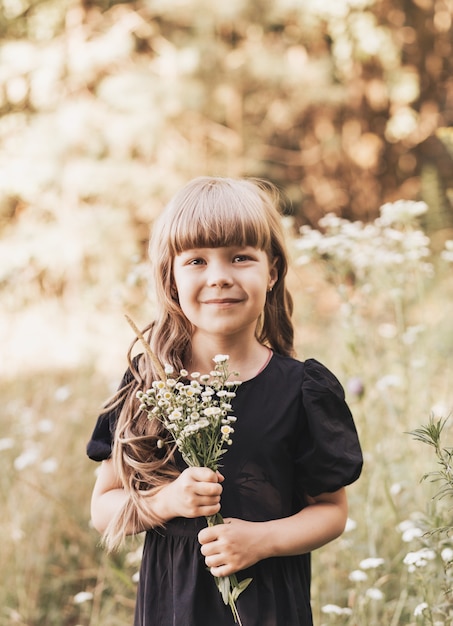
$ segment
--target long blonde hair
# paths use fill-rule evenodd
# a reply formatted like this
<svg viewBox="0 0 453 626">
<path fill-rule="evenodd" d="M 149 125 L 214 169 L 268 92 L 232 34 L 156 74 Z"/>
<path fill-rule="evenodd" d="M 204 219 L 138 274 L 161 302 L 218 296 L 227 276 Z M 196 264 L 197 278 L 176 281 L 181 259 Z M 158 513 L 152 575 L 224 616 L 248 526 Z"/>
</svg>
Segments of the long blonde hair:
<svg viewBox="0 0 453 626">
<path fill-rule="evenodd" d="M 271 262 L 275 260 L 278 273 L 278 278 L 267 298 L 256 332 L 258 340 L 281 355 L 293 356 L 292 299 L 285 285 L 288 262 L 278 205 L 278 194 L 275 188 L 267 182 L 254 179 L 235 179 L 215 177 L 200 177 L 191 181 L 173 197 L 153 226 L 149 249 L 156 293 L 157 310 L 155 319 L 144 331 L 151 348 L 160 363 L 172 365 L 177 372 L 190 357 L 192 328 L 179 305 L 173 274 L 174 257 L 185 250 L 194 248 L 249 245 L 265 251 Z M 158 375 L 152 362 L 145 353 L 139 360 L 130 358 L 135 341 L 128 353 L 132 379 L 114 398 L 108 408 L 116 407 L 119 413 L 114 439 L 112 458 L 123 486 L 130 496 L 124 508 L 111 522 L 104 535 L 105 544 L 110 550 L 120 545 L 129 527 L 139 528 L 146 515 L 148 523 L 158 525 L 163 522 L 157 516 L 150 520 L 149 508 L 143 506 L 143 493 L 152 496 L 178 474 L 174 461 L 174 449 L 170 446 L 158 448 L 157 441 L 166 437 L 158 420 L 150 421 L 139 408 L 135 392 L 148 388 Z"/>
</svg>

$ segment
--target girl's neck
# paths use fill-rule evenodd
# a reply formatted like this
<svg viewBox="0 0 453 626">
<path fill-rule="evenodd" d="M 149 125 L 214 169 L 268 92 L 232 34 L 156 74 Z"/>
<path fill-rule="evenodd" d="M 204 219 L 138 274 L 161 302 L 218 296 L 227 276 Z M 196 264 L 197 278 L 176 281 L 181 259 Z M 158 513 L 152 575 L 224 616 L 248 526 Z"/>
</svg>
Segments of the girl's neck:
<svg viewBox="0 0 453 626">
<path fill-rule="evenodd" d="M 194 371 L 198 371 L 202 373 L 208 373 L 213 369 L 214 365 L 213 359 L 216 354 L 227 354 L 229 357 L 229 372 L 239 372 L 238 380 L 246 381 L 256 376 L 267 364 L 270 358 L 271 352 L 269 348 L 259 343 L 256 338 L 251 342 L 245 345 L 227 341 L 217 342 L 211 342 L 207 341 L 199 342 L 195 336 L 192 345 L 192 352 L 191 356 L 184 365 L 189 372 Z"/>
</svg>

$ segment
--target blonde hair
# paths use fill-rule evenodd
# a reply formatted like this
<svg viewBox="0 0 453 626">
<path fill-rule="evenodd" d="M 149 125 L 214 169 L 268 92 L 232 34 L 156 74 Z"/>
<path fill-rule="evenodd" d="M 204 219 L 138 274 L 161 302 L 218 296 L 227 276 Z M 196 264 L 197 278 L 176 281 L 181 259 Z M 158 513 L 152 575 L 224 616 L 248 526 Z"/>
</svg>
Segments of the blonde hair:
<svg viewBox="0 0 453 626">
<path fill-rule="evenodd" d="M 155 320 L 144 330 L 152 350 L 162 364 L 170 364 L 178 371 L 190 357 L 192 328 L 179 305 L 173 277 L 173 263 L 175 256 L 187 249 L 248 245 L 265 251 L 270 261 L 276 263 L 278 278 L 267 298 L 256 332 L 257 339 L 278 353 L 287 356 L 293 356 L 292 299 L 285 285 L 288 261 L 280 215 L 278 209 L 279 197 L 275 188 L 267 182 L 254 179 L 235 179 L 215 177 L 200 177 L 191 181 L 173 197 L 153 226 L 149 249 L 149 254 L 153 270 L 157 307 Z M 119 413 L 114 439 L 113 458 L 120 480 L 130 496 L 125 507 L 111 522 L 104 535 L 105 544 L 111 549 L 118 546 L 124 537 L 128 526 L 138 527 L 145 514 L 143 503 L 143 492 L 139 495 L 138 490 L 146 489 L 147 494 L 152 495 L 177 475 L 174 460 L 174 449 L 168 446 L 164 455 L 156 442 L 165 436 L 158 421 L 150 421 L 139 409 L 136 392 L 149 387 L 158 376 L 149 357 L 145 354 L 138 361 L 130 358 L 135 341 L 128 354 L 133 380 L 121 390 L 109 407 L 117 406 Z M 158 525 L 163 522 L 156 517 L 151 523 Z M 148 522 L 150 513 L 148 507 L 146 511 Z"/>
</svg>

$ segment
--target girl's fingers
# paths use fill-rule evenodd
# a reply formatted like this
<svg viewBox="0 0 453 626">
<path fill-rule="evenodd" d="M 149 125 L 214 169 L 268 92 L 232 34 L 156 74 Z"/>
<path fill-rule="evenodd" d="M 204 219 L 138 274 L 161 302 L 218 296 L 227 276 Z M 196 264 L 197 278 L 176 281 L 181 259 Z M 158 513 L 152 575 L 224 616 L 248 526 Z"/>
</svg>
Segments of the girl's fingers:
<svg viewBox="0 0 453 626">
<path fill-rule="evenodd" d="M 221 485 L 217 483 L 216 484 L 206 483 L 197 483 L 195 487 L 195 491 L 197 495 L 220 499 L 220 496 L 223 490 Z"/>
<path fill-rule="evenodd" d="M 185 473 L 189 474 L 193 479 L 197 481 L 204 482 L 219 483 L 219 474 L 210 469 L 205 467 L 191 467 L 187 469 L 186 468 Z"/>
</svg>

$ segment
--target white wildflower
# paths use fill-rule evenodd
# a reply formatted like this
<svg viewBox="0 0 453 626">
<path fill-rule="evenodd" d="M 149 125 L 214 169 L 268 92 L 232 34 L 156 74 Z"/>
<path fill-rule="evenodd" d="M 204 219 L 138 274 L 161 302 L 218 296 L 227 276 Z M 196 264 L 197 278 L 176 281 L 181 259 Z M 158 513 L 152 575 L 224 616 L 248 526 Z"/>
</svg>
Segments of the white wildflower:
<svg viewBox="0 0 453 626">
<path fill-rule="evenodd" d="M 383 558 L 374 557 L 370 557 L 365 559 L 360 562 L 360 568 L 364 570 L 371 569 L 375 569 L 384 564 L 384 562 L 385 562 Z"/>
<path fill-rule="evenodd" d="M 218 354 L 214 356 L 213 360 L 216 364 L 220 364 L 225 362 L 229 360 L 229 355 L 222 354 Z"/>
<path fill-rule="evenodd" d="M 421 550 L 414 552 L 410 552 L 403 558 L 403 563 L 408 566 L 408 570 L 411 574 L 413 572 L 418 568 L 425 567 L 428 563 L 428 561 L 435 559 L 435 552 L 427 548 L 422 548 Z"/>
<path fill-rule="evenodd" d="M 53 430 L 54 426 L 54 423 L 49 419 L 43 419 L 38 422 L 37 428 L 39 432 L 45 434 L 49 433 Z"/>
<path fill-rule="evenodd" d="M 352 614 L 352 610 L 350 608 L 346 607 L 340 607 L 336 605 L 332 604 L 327 604 L 322 607 L 321 610 L 323 613 L 328 614 L 341 616 L 342 615 L 350 615 Z"/>
<path fill-rule="evenodd" d="M 35 464 L 39 457 L 39 452 L 37 448 L 29 448 L 23 452 L 15 459 L 14 464 L 15 469 L 19 471 L 23 470 L 31 465 Z"/>
<path fill-rule="evenodd" d="M 423 530 L 415 526 L 411 528 L 409 528 L 402 533 L 402 541 L 408 543 L 409 543 L 415 539 L 423 536 L 424 532 Z"/>
<path fill-rule="evenodd" d="M 82 591 L 78 593 L 73 597 L 73 602 L 76 604 L 82 604 L 93 599 L 93 592 Z"/>
<path fill-rule="evenodd" d="M 332 604 L 329 604 L 322 607 L 322 612 L 326 614 L 330 614 L 341 615 L 342 613 L 342 608 L 336 605 Z"/>
<path fill-rule="evenodd" d="M 453 549 L 449 547 L 445 548 L 441 551 L 441 557 L 443 561 L 443 562 L 448 563 L 452 561 L 453 561 Z"/>
<path fill-rule="evenodd" d="M 419 616 L 423 615 L 423 612 L 428 608 L 428 604 L 426 602 L 422 602 L 415 607 L 414 612 L 414 616 Z"/>
<path fill-rule="evenodd" d="M 52 457 L 45 460 L 41 463 L 40 468 L 43 473 L 49 474 L 53 473 L 57 470 L 58 466 L 58 461 L 54 458 Z"/>
<path fill-rule="evenodd" d="M 7 437 L 5 438 L 1 438 L 0 441 L 0 451 L 10 449 L 14 446 L 14 440 L 11 438 Z"/>
<path fill-rule="evenodd" d="M 367 597 L 373 600 L 378 600 L 376 601 L 382 600 L 384 599 L 384 595 L 382 591 L 377 588 L 374 587 L 367 589 L 366 594 Z"/>
<path fill-rule="evenodd" d="M 220 408 L 215 406 L 211 406 L 203 410 L 203 414 L 209 417 L 213 416 L 217 416 L 221 413 L 221 409 Z"/>
<path fill-rule="evenodd" d="M 390 225 L 401 223 L 405 224 L 410 223 L 416 218 L 427 212 L 428 208 L 427 204 L 422 201 L 399 200 L 392 203 L 386 203 L 380 207 L 380 212 L 381 216 L 380 219 L 383 224 Z"/>
<path fill-rule="evenodd" d="M 350 573 L 349 578 L 349 580 L 353 582 L 363 582 L 367 580 L 368 576 L 364 571 L 360 570 L 354 570 Z"/>
<path fill-rule="evenodd" d="M 393 483 L 390 487 L 390 493 L 393 497 L 397 496 L 403 491 L 403 487 L 402 483 Z"/>
<path fill-rule="evenodd" d="M 54 398 L 57 402 L 61 403 L 65 401 L 69 398 L 71 394 L 71 389 L 67 386 L 61 386 L 56 389 L 54 394 Z"/>
</svg>

